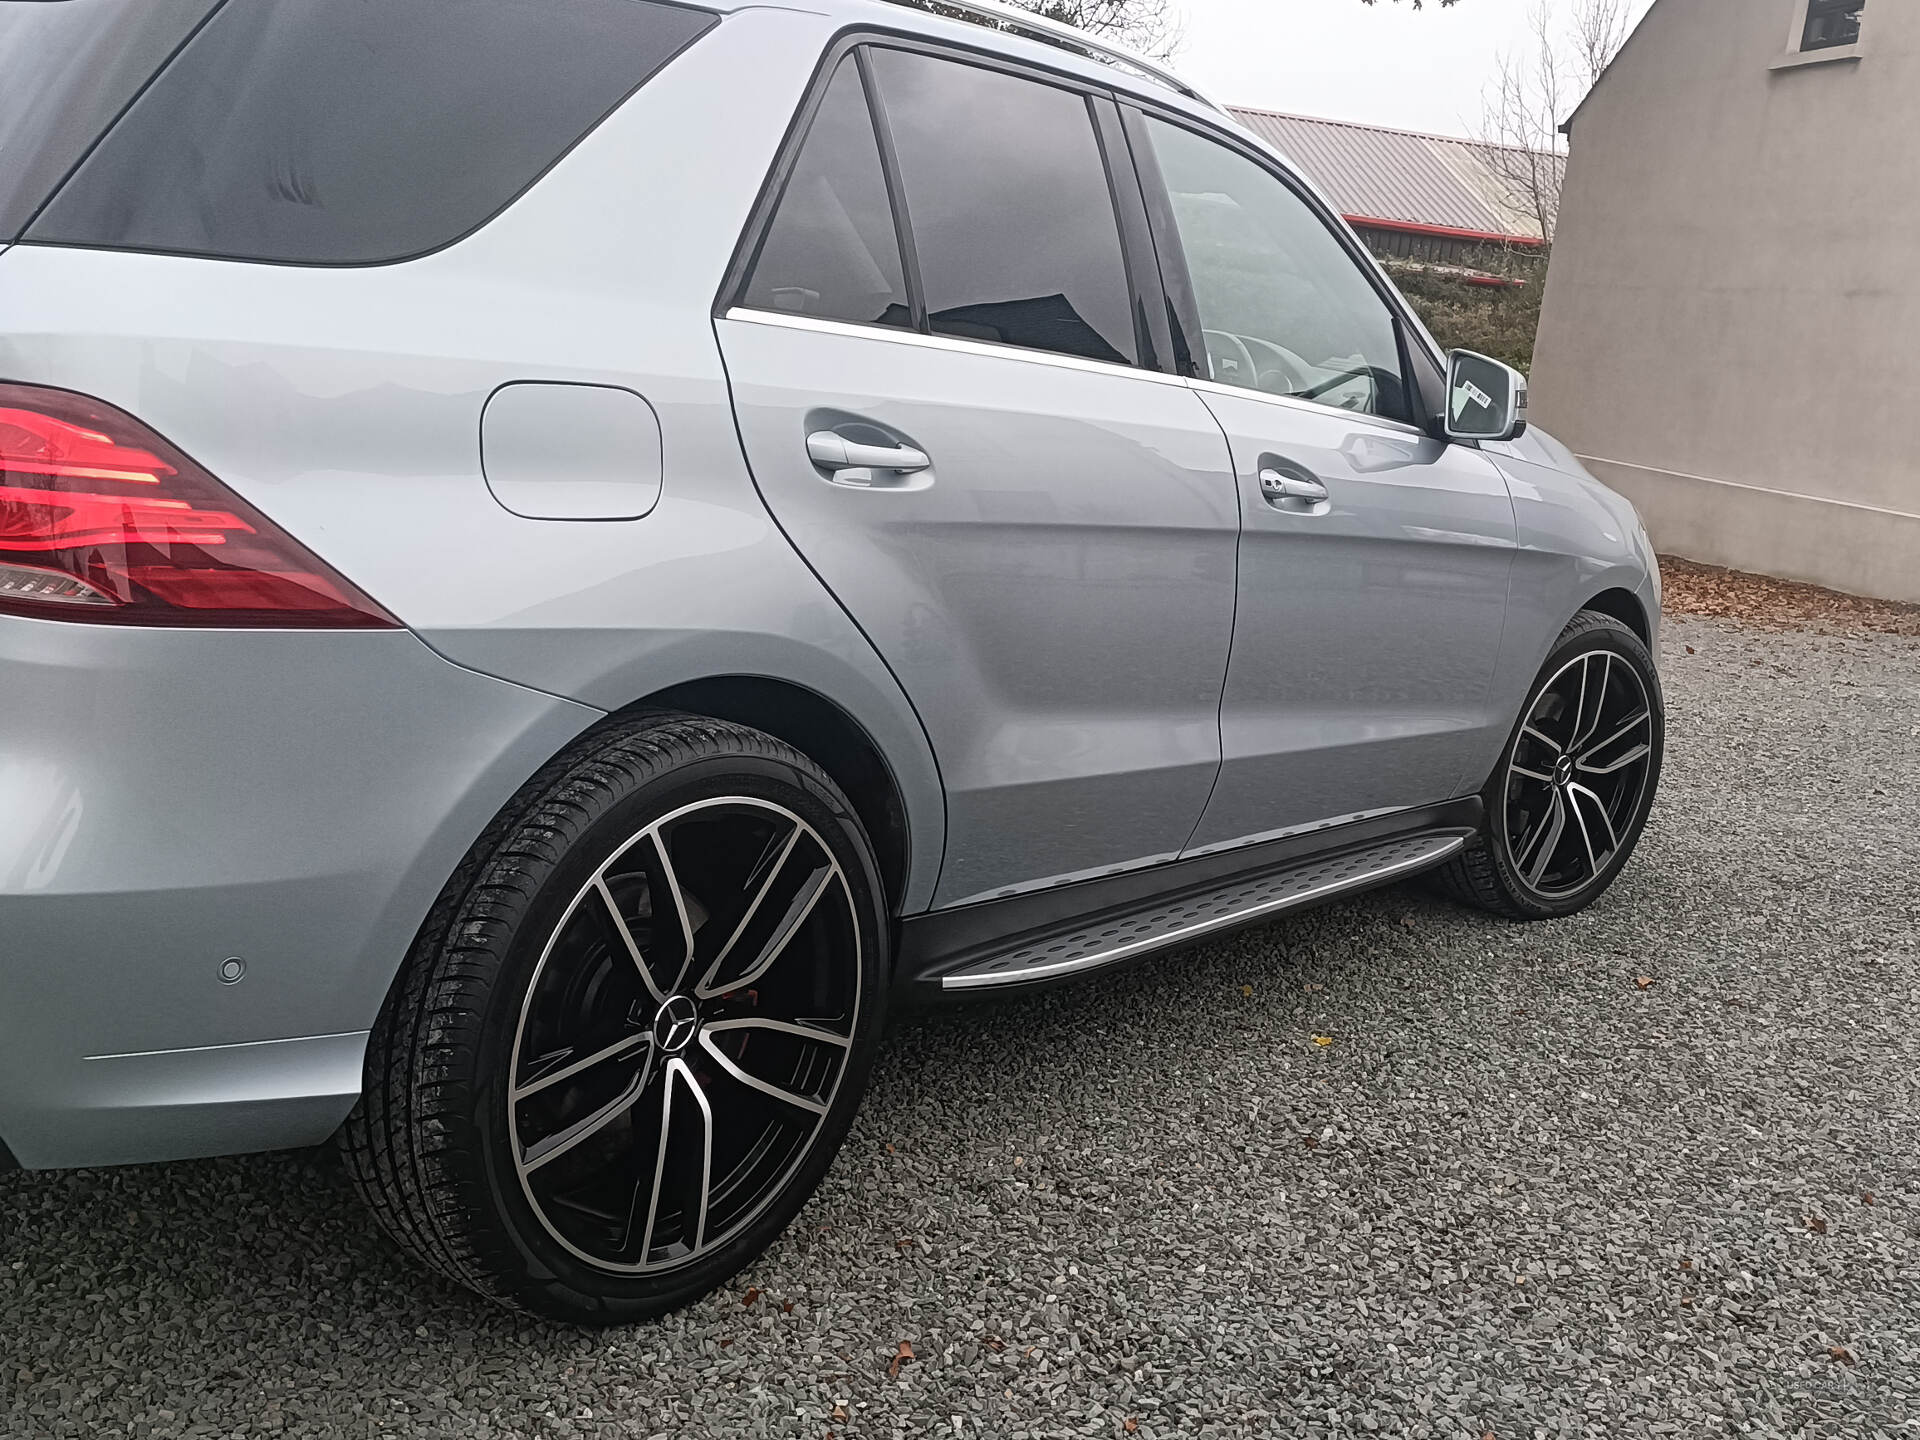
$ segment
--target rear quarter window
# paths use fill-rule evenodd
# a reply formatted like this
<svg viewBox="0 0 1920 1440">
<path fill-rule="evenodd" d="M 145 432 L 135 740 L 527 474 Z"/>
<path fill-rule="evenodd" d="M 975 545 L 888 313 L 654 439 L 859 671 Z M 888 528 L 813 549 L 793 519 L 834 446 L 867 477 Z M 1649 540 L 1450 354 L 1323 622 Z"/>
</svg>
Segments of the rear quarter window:
<svg viewBox="0 0 1920 1440">
<path fill-rule="evenodd" d="M 366 264 L 411 258 L 460 239 L 499 212 L 663 65 L 718 21 L 710 11 L 645 0 L 227 0 L 132 105 L 26 232 L 26 241 L 308 264 Z"/>
<path fill-rule="evenodd" d="M 14 239 L 97 138 L 219 0 L 0 0 L 0 245 Z"/>
</svg>

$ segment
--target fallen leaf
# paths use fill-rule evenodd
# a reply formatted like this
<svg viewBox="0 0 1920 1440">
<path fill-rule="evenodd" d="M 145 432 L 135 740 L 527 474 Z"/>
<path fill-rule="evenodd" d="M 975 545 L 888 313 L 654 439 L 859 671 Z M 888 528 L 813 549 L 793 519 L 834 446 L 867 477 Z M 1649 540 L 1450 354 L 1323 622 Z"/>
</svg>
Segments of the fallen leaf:
<svg viewBox="0 0 1920 1440">
<path fill-rule="evenodd" d="M 1851 1350 L 1843 1346 L 1831 1346 L 1828 1351 L 1831 1358 L 1835 1361 L 1844 1365 L 1853 1366 L 1857 1363 L 1856 1357 Z"/>
<path fill-rule="evenodd" d="M 1684 1306 L 1691 1307 L 1694 1303 L 1694 1296 L 1689 1293 L 1683 1293 L 1680 1299 L 1680 1303 Z"/>
<path fill-rule="evenodd" d="M 911 1249 L 915 1242 L 910 1238 L 903 1238 L 896 1241 L 897 1248 L 901 1250 Z"/>
<path fill-rule="evenodd" d="M 1684 1258 L 1679 1261 L 1679 1268 L 1682 1270 L 1691 1270 L 1693 1267 L 1692 1262 L 1689 1258 Z"/>
<path fill-rule="evenodd" d="M 1138 1424 L 1137 1419 L 1130 1417 L 1124 1421 L 1123 1430 L 1127 1433 L 1135 1433 L 1138 1428 Z"/>
<path fill-rule="evenodd" d="M 1808 1230 L 1817 1235 L 1824 1235 L 1828 1233 L 1828 1222 L 1821 1216 L 1809 1216 L 1805 1218 L 1805 1223 Z"/>
<path fill-rule="evenodd" d="M 1514 1283 L 1518 1286 L 1524 1286 L 1528 1283 L 1526 1275 L 1517 1275 Z"/>
<path fill-rule="evenodd" d="M 1751 627 L 1775 631 L 1797 629 L 1834 633 L 1866 631 L 1909 635 L 1920 634 L 1920 606 L 1860 598 L 1799 583 L 1727 570 L 1663 555 L 1664 609 L 1669 615 L 1696 615 L 1735 620 Z"/>
<path fill-rule="evenodd" d="M 1334 1042 L 1333 1037 L 1328 1036 L 1314 1035 L 1311 1037 L 1316 1046 L 1325 1047 L 1331 1046 Z"/>
<path fill-rule="evenodd" d="M 794 1308 L 796 1302 L 790 1300 L 782 1303 L 782 1307 L 783 1313 L 791 1314 Z"/>
<path fill-rule="evenodd" d="M 1861 1203 L 1870 1206 L 1875 1203 L 1875 1197 L 1874 1192 L 1867 1191 L 1862 1193 L 1861 1198 Z"/>
<path fill-rule="evenodd" d="M 1693 655 L 1697 654 L 1695 647 L 1689 645 L 1685 647 L 1685 652 L 1689 655 Z"/>
<path fill-rule="evenodd" d="M 848 1418 L 848 1414 L 845 1408 L 842 1404 L 836 1403 L 831 1413 L 831 1418 L 837 1421 L 844 1421 Z"/>
<path fill-rule="evenodd" d="M 1249 984 L 1242 984 L 1241 991 L 1243 997 L 1251 998 L 1254 992 L 1253 987 Z"/>
<path fill-rule="evenodd" d="M 988 1336 L 986 1342 L 988 1347 L 997 1353 L 1005 1350 L 1005 1343 L 998 1336 Z"/>
<path fill-rule="evenodd" d="M 1315 1135 L 1309 1134 L 1303 1138 L 1303 1144 L 1305 1148 L 1315 1148 L 1318 1144 L 1318 1140 Z"/>
<path fill-rule="evenodd" d="M 749 1287 L 744 1296 L 742 1303 L 744 1307 L 752 1307 L 760 1297 L 761 1291 L 756 1287 Z"/>
<path fill-rule="evenodd" d="M 1635 982 L 1638 988 L 1643 991 L 1650 988 L 1655 982 L 1654 977 L 1638 976 Z"/>
<path fill-rule="evenodd" d="M 896 1153 L 895 1146 L 891 1143 L 887 1143 L 885 1147 L 888 1154 L 892 1154 Z"/>
<path fill-rule="evenodd" d="M 1316 982 L 1306 982 L 1305 989 L 1310 992 L 1319 991 L 1323 991 L 1325 988 L 1324 984 Z"/>
<path fill-rule="evenodd" d="M 889 1378 L 897 1378 L 903 1364 L 915 1358 L 913 1349 L 909 1341 L 903 1339 L 899 1344 L 897 1353 L 893 1358 L 888 1370 Z"/>
<path fill-rule="evenodd" d="M 1024 1157 L 1017 1155 L 1013 1158 L 1013 1163 L 1016 1168 L 1024 1166 Z"/>
<path fill-rule="evenodd" d="M 1490 1430 L 1483 1433 L 1482 1440 L 1498 1440 L 1494 1432 Z"/>
<path fill-rule="evenodd" d="M 719 1345 L 723 1348 L 729 1347 L 735 1342 L 732 1337 L 719 1339 Z"/>
</svg>

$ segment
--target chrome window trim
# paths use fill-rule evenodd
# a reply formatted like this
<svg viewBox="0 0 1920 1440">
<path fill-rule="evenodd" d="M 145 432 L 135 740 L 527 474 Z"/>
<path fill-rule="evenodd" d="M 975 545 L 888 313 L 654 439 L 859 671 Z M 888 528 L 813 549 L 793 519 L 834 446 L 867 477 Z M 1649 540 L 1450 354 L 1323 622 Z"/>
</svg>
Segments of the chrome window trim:
<svg viewBox="0 0 1920 1440">
<path fill-rule="evenodd" d="M 1366 423 L 1394 433 L 1431 439 L 1420 427 L 1388 417 L 1300 399 L 1294 396 L 1231 385 L 1209 379 L 1189 378 L 1183 381 L 1197 392 L 1254 399 L 1281 407 L 1324 416 L 1335 415 Z"/>
<path fill-rule="evenodd" d="M 1115 376 L 1181 387 L 1189 383 L 1184 377 L 1136 366 L 1114 364 L 1025 347 L 940 335 L 930 335 L 892 327 L 789 314 L 738 305 L 728 308 L 720 317 L 725 320 L 879 341 L 949 352 L 1015 360 L 1101 375 Z"/>
</svg>

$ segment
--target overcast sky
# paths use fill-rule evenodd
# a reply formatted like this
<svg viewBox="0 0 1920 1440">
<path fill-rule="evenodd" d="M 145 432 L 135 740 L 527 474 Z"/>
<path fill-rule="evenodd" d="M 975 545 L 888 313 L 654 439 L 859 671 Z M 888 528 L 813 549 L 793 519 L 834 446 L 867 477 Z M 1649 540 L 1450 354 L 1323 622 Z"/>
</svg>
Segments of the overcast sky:
<svg viewBox="0 0 1920 1440">
<path fill-rule="evenodd" d="M 1431 0 L 1419 11 L 1389 0 L 1368 7 L 1357 0 L 1173 0 L 1185 13 L 1185 43 L 1173 61 L 1184 76 L 1218 102 L 1446 134 L 1471 136 L 1498 53 L 1525 40 L 1530 0 L 1465 0 L 1443 9 Z M 1632 19 L 1637 20 L 1653 0 L 1631 0 Z M 1571 0 L 1552 0 L 1564 12 Z"/>
</svg>

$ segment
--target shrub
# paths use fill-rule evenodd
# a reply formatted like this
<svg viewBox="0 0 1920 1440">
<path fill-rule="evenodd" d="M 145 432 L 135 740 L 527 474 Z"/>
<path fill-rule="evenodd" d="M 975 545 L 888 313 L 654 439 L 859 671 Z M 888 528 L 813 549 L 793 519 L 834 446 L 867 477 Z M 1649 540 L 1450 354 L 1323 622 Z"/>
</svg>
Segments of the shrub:
<svg viewBox="0 0 1920 1440">
<path fill-rule="evenodd" d="M 1500 359 L 1525 373 L 1530 371 L 1547 269 L 1545 257 L 1523 256 L 1490 249 L 1472 257 L 1472 269 L 1523 281 L 1520 286 L 1494 287 L 1468 283 L 1456 269 L 1412 262 L 1394 257 L 1381 257 L 1393 280 L 1443 347 L 1468 349 Z"/>
</svg>

